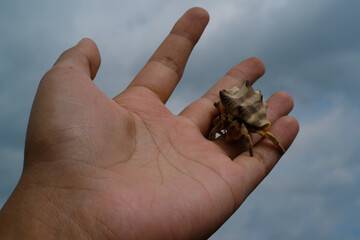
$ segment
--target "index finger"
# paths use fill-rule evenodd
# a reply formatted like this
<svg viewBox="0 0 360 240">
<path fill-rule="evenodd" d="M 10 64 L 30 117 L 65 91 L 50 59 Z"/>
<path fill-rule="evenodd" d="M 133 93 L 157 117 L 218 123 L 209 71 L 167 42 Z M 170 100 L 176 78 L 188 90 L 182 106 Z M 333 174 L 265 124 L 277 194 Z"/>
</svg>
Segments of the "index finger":
<svg viewBox="0 0 360 240">
<path fill-rule="evenodd" d="M 203 32 L 209 20 L 209 15 L 203 8 L 192 8 L 185 13 L 177 22 L 168 36 L 152 56 L 144 67 L 130 84 L 128 88 L 139 86 L 147 88 L 153 92 L 165 103 L 168 99 L 178 83 L 182 76 L 185 66 L 193 48 L 195 46 Z"/>
</svg>

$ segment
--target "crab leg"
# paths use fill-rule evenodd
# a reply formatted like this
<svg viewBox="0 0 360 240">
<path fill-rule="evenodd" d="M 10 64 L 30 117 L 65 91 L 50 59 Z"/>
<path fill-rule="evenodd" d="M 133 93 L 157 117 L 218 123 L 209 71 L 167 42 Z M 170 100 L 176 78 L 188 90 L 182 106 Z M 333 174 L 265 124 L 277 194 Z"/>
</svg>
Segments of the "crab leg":
<svg viewBox="0 0 360 240">
<path fill-rule="evenodd" d="M 252 158 L 253 154 L 253 146 L 251 138 L 247 129 L 245 125 L 243 124 L 241 124 L 241 132 L 245 137 L 247 140 L 247 142 L 246 142 L 249 152 L 249 153 Z"/>
<path fill-rule="evenodd" d="M 271 132 L 267 131 L 259 130 L 257 130 L 257 134 L 258 133 L 263 136 L 264 136 L 268 139 L 272 141 L 278 148 L 283 155 L 285 152 L 285 150 L 280 143 Z"/>
<path fill-rule="evenodd" d="M 227 129 L 225 139 L 228 142 L 235 141 L 239 139 L 243 136 L 246 138 L 246 145 L 249 150 L 250 157 L 251 156 L 253 156 L 253 146 L 251 138 L 247 129 L 245 125 L 237 120 L 233 120 Z"/>
<path fill-rule="evenodd" d="M 216 133 L 222 130 L 224 127 L 223 121 L 221 121 L 221 117 L 219 116 L 215 118 L 213 122 L 214 127 L 212 129 L 208 136 L 209 141 L 210 140 L 214 140 L 216 136 Z"/>
<path fill-rule="evenodd" d="M 228 127 L 227 126 L 225 140 L 228 142 L 236 141 L 236 140 L 240 139 L 242 135 L 241 128 L 241 123 L 239 121 L 235 120 L 233 121 L 232 121 Z"/>
</svg>

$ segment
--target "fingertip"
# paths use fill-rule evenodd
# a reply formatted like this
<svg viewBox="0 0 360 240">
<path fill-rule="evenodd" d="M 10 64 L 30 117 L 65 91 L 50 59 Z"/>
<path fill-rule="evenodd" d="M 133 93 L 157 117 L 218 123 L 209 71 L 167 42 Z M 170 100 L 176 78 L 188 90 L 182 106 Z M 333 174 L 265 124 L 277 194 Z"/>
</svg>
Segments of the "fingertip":
<svg viewBox="0 0 360 240">
<path fill-rule="evenodd" d="M 88 59 L 90 70 L 91 78 L 94 79 L 99 68 L 101 63 L 101 59 L 99 50 L 96 44 L 92 39 L 88 38 L 82 38 L 75 47 L 76 48 Z"/>
<path fill-rule="evenodd" d="M 251 57 L 251 58 L 246 59 L 239 63 L 228 71 L 225 76 L 230 76 L 236 79 L 241 79 L 242 81 L 247 80 L 248 80 L 252 83 L 253 83 L 264 74 L 266 70 L 265 65 L 261 59 L 255 57 Z"/>
<path fill-rule="evenodd" d="M 209 15 L 207 11 L 199 7 L 194 7 L 185 12 L 183 16 L 178 20 L 171 31 L 171 33 L 175 33 L 182 36 L 186 37 L 187 39 L 191 41 L 193 46 L 197 43 L 206 27 L 209 21 Z"/>
<path fill-rule="evenodd" d="M 296 137 L 299 131 L 299 124 L 297 120 L 292 116 L 286 115 L 277 120 L 270 131 L 273 131 L 274 134 L 278 136 L 279 140 L 284 148 L 285 148 L 286 151 L 290 146 Z"/>
<path fill-rule="evenodd" d="M 260 78 L 265 73 L 266 69 L 264 62 L 260 59 L 256 57 L 253 57 L 246 59 L 243 61 L 244 65 L 247 64 L 250 69 L 254 69 L 258 75 L 257 74 L 257 78 Z"/>
<path fill-rule="evenodd" d="M 209 22 L 210 16 L 208 12 L 203 8 L 199 7 L 194 7 L 190 9 L 184 14 L 191 14 L 192 16 L 197 18 L 201 20 L 201 22 L 208 24 L 207 23 Z"/>
<path fill-rule="evenodd" d="M 101 60 L 99 51 L 94 41 L 88 38 L 85 38 L 78 42 L 78 44 L 62 53 L 55 63 L 53 67 L 65 66 L 79 70 L 85 73 L 92 79 L 94 79 L 100 65 Z"/>
<path fill-rule="evenodd" d="M 250 64 L 255 68 L 262 70 L 263 73 L 264 71 L 265 73 L 266 69 L 264 62 L 260 59 L 256 57 L 251 57 L 244 60 L 244 61 Z"/>
<path fill-rule="evenodd" d="M 273 94 L 273 97 L 274 95 L 277 99 L 278 98 L 287 103 L 291 106 L 295 105 L 294 104 L 294 103 L 293 99 L 291 95 L 285 91 L 279 91 Z"/>
<path fill-rule="evenodd" d="M 267 102 L 269 107 L 268 110 L 273 112 L 269 113 L 271 114 L 275 114 L 273 113 L 275 112 L 280 116 L 286 115 L 291 112 L 294 106 L 294 101 L 291 95 L 288 93 L 284 91 L 280 91 L 275 93 L 267 100 Z"/>
<path fill-rule="evenodd" d="M 284 100 L 285 104 L 287 104 L 287 105 L 291 112 L 292 108 L 293 110 L 294 105 L 294 101 L 292 96 L 288 93 L 284 91 L 280 91 L 276 93 L 280 96 L 280 98 Z"/>
<path fill-rule="evenodd" d="M 296 138 L 295 137 L 298 133 L 300 129 L 300 125 L 296 118 L 292 116 L 288 115 L 284 117 L 285 124 L 283 124 L 289 128 L 286 129 L 290 130 L 290 131 L 294 137 L 292 138 Z"/>
</svg>

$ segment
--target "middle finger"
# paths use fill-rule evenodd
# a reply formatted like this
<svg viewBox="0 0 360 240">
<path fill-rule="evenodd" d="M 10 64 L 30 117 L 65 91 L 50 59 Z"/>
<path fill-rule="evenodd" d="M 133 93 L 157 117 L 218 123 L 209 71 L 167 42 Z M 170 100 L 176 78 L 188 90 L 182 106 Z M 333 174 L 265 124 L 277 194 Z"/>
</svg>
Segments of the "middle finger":
<svg viewBox="0 0 360 240">
<path fill-rule="evenodd" d="M 248 80 L 253 84 L 257 79 L 263 75 L 265 71 L 265 67 L 262 61 L 256 58 L 249 58 L 240 63 L 235 66 L 221 79 L 216 83 L 200 98 L 191 104 L 182 111 L 180 115 L 188 118 L 195 123 L 204 136 L 209 129 L 212 121 L 218 112 L 218 110 L 214 107 L 213 103 L 219 99 L 219 91 L 225 89 L 235 86 L 241 87 L 244 81 Z"/>
</svg>

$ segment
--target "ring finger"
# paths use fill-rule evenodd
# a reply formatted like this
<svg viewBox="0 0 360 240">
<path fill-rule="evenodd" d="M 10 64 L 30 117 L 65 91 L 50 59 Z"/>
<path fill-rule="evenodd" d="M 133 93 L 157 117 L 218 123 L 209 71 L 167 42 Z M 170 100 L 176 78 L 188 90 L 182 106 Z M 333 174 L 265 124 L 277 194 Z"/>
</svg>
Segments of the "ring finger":
<svg viewBox="0 0 360 240">
<path fill-rule="evenodd" d="M 273 124 L 279 119 L 284 116 L 288 114 L 292 110 L 293 106 L 293 101 L 291 96 L 285 92 L 277 92 L 272 95 L 267 101 L 268 106 L 267 111 L 267 119 Z M 215 141 L 228 156 L 233 159 L 234 157 L 238 156 L 241 152 L 248 151 L 247 147 L 243 141 L 240 142 L 238 141 L 231 143 L 226 142 L 224 138 L 222 137 L 215 140 Z M 252 134 L 252 141 L 254 145 L 261 139 L 261 136 L 257 134 Z"/>
</svg>

